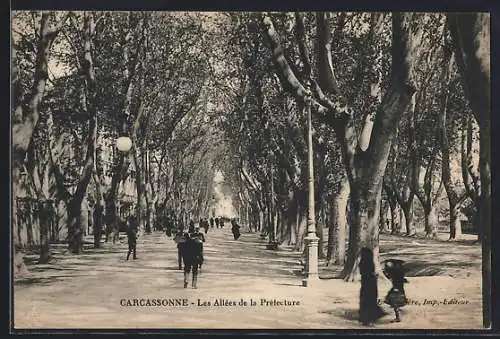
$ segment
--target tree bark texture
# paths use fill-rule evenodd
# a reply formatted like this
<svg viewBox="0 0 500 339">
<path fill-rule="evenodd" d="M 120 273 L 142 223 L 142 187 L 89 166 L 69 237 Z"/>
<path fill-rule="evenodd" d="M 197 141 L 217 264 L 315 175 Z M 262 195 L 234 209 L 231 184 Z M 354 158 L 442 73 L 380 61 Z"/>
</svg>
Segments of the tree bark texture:
<svg viewBox="0 0 500 339">
<path fill-rule="evenodd" d="M 490 129 L 491 101 L 490 58 L 490 13 L 459 13 L 457 14 L 448 14 L 449 26 L 454 43 L 457 63 L 462 76 L 466 94 L 468 96 L 471 107 L 480 126 L 480 159 L 479 163 L 481 186 L 481 199 L 479 216 L 482 237 L 483 287 L 483 327 L 491 327 L 491 170 L 490 166 L 491 160 L 491 133 Z"/>
</svg>

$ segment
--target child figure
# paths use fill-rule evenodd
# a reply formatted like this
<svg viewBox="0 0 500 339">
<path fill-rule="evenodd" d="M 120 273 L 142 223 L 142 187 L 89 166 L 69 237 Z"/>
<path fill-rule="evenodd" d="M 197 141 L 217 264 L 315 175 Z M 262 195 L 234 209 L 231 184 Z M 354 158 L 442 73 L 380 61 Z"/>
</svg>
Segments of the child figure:
<svg viewBox="0 0 500 339">
<path fill-rule="evenodd" d="M 404 283 L 407 283 L 408 281 L 404 276 L 405 272 L 403 266 L 404 261 L 395 259 L 390 259 L 385 261 L 383 272 L 386 277 L 391 280 L 393 286 L 389 291 L 385 298 L 385 303 L 389 305 L 394 309 L 395 313 L 395 319 L 390 322 L 401 322 L 400 313 L 400 308 L 407 304 L 407 299 L 405 293 L 404 287 Z"/>
</svg>

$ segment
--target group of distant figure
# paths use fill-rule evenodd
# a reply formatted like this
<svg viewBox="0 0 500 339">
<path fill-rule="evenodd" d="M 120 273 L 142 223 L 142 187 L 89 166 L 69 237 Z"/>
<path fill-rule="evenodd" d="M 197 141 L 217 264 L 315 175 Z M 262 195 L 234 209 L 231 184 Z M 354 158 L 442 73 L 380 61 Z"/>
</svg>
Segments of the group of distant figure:
<svg viewBox="0 0 500 339">
<path fill-rule="evenodd" d="M 184 227 L 181 219 L 178 219 L 171 215 L 167 215 L 165 219 L 165 223 L 164 227 L 158 228 L 155 230 L 164 230 L 167 236 L 172 236 L 176 230 L 183 229 Z M 201 218 L 199 221 L 199 227 L 203 229 L 206 234 L 210 228 L 224 228 L 224 220 L 222 217 L 218 217 L 214 218 L 212 216 L 210 219 L 206 218 Z M 195 223 L 192 220 L 188 223 Z"/>
<path fill-rule="evenodd" d="M 178 264 L 178 269 L 182 270 L 184 264 L 184 288 L 187 288 L 189 281 L 189 276 L 192 271 L 192 281 L 191 279 L 192 288 L 197 288 L 197 281 L 198 275 L 204 262 L 203 244 L 206 240 L 205 236 L 210 228 L 218 228 L 223 229 L 225 221 L 223 217 L 215 218 L 202 218 L 197 225 L 190 219 L 188 229 L 185 228 L 180 220 L 167 216 L 165 225 L 163 230 L 168 237 L 173 236 L 173 241 L 177 244 Z M 139 224 L 136 215 L 129 215 L 126 220 L 126 230 L 128 242 L 128 249 L 126 258 L 127 262 L 132 254 L 133 261 L 137 259 L 137 243 Z M 231 230 L 236 241 L 241 236 L 240 227 L 236 218 L 231 219 Z M 199 230 L 204 229 L 204 234 Z"/>
<path fill-rule="evenodd" d="M 189 276 L 192 272 L 191 287 L 197 289 L 197 279 L 204 262 L 204 255 L 203 248 L 209 228 L 224 228 L 224 218 L 201 218 L 197 226 L 192 219 L 187 230 L 178 223 L 176 231 L 173 224 L 166 224 L 165 232 L 168 237 L 174 235 L 173 240 L 177 244 L 178 264 L 178 270 L 184 269 L 184 289 L 189 286 Z M 366 326 L 373 326 L 375 322 L 385 314 L 379 303 L 377 282 L 378 276 L 375 270 L 373 251 L 368 248 L 361 248 L 359 267 L 361 278 L 359 321 Z M 383 274 L 392 282 L 392 286 L 385 297 L 384 302 L 393 308 L 396 318 L 391 322 L 401 322 L 401 310 L 408 302 L 403 285 L 409 281 L 405 277 L 404 261 L 396 259 L 389 259 L 384 261 Z M 128 248 L 126 260 L 132 255 L 133 259 L 137 259 L 136 251 L 139 225 L 136 216 L 130 215 L 126 220 L 127 228 Z M 231 230 L 236 241 L 240 236 L 240 225 L 235 217 L 231 222 Z M 199 230 L 203 227 L 204 233 Z"/>
<path fill-rule="evenodd" d="M 201 270 L 204 261 L 203 248 L 203 244 L 206 240 L 204 234 L 200 232 L 200 226 L 205 224 L 201 222 L 199 226 L 195 226 L 194 222 L 190 221 L 188 230 L 187 231 L 179 229 L 174 238 L 178 249 L 178 262 L 179 270 L 182 270 L 182 263 L 184 263 L 184 288 L 187 288 L 189 281 L 189 275 L 192 270 L 192 288 L 197 289 L 197 282 L 198 270 Z M 205 234 L 208 233 L 206 229 Z"/>
<path fill-rule="evenodd" d="M 194 221 L 190 220 L 188 230 L 179 227 L 174 237 L 174 241 L 176 242 L 178 251 L 178 269 L 182 270 L 182 264 L 184 264 L 184 289 L 189 285 L 189 276 L 192 271 L 192 288 L 197 289 L 197 278 L 204 262 L 204 256 L 203 245 L 206 240 L 205 236 L 208 232 L 209 228 L 224 228 L 224 219 L 222 218 L 210 218 L 209 222 L 207 218 L 200 219 L 199 224 L 195 225 Z M 240 227 L 236 219 L 232 219 L 231 222 L 234 239 L 237 240 L 240 236 Z M 166 233 L 169 237 L 171 233 L 167 227 Z M 201 227 L 204 229 L 204 233 L 200 232 Z"/>
</svg>

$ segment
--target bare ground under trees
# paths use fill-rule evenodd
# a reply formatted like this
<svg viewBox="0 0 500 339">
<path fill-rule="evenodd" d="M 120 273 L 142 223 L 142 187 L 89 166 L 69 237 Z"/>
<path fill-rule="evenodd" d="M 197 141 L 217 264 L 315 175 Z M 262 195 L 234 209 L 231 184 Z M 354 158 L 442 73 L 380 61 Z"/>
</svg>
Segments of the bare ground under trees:
<svg viewBox="0 0 500 339">
<path fill-rule="evenodd" d="M 274 328 L 328 329 L 361 328 L 357 320 L 360 282 L 345 282 L 334 277 L 341 271 L 341 266 L 326 266 L 324 262 L 320 262 L 320 281 L 316 287 L 301 288 L 299 253 L 283 246 L 279 251 L 268 251 L 257 233 L 243 233 L 239 241 L 234 241 L 229 229 L 209 231 L 205 248 L 206 262 L 198 282 L 198 290 L 182 288 L 182 272 L 176 269 L 176 249 L 172 239 L 159 232 L 143 235 L 138 242 L 138 261 L 125 261 L 127 239 L 122 236 L 119 244 L 102 243 L 102 248 L 85 251 L 80 255 L 70 255 L 64 245 L 54 245 L 53 261 L 44 265 L 35 265 L 37 253 L 25 254 L 28 272 L 14 283 L 14 327 L 19 328 Z M 473 239 L 456 242 L 403 237 L 383 234 L 380 238 L 382 260 L 389 258 L 399 258 L 408 262 L 410 269 L 406 290 L 408 298 L 420 304 L 409 305 L 404 308 L 401 323 L 389 323 L 393 316 L 388 306 L 382 305 L 388 313 L 375 327 L 383 329 L 402 328 L 481 328 L 481 248 Z M 196 307 L 198 297 L 204 301 L 222 298 L 233 300 L 287 299 L 299 301 L 301 305 L 284 307 L 273 306 L 237 307 Z M 134 298 L 187 298 L 196 304 L 186 307 L 120 307 L 120 300 Z M 379 278 L 379 297 L 383 298 L 391 286 L 385 278 Z M 468 303 L 444 305 L 444 299 L 455 299 Z M 438 301 L 436 305 L 423 305 L 425 299 Z M 92 236 L 87 236 L 86 246 L 92 247 Z"/>
</svg>

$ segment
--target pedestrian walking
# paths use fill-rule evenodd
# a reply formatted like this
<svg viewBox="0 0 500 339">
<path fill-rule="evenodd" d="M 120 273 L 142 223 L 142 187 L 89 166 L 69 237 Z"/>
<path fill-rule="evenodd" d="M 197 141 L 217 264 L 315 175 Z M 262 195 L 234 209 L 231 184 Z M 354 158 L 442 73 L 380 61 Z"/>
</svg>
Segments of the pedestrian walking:
<svg viewBox="0 0 500 339">
<path fill-rule="evenodd" d="M 236 218 L 233 218 L 231 221 L 232 226 L 231 230 L 233 234 L 234 240 L 237 240 L 240 236 L 240 226 L 237 221 Z"/>
<path fill-rule="evenodd" d="M 173 227 L 173 223 L 171 218 L 168 214 L 165 219 L 165 227 L 164 225 L 166 235 L 169 237 L 173 236 L 172 235 Z"/>
<path fill-rule="evenodd" d="M 223 229 L 224 227 L 224 220 L 221 216 L 219 219 L 220 228 Z"/>
<path fill-rule="evenodd" d="M 182 247 L 186 240 L 185 237 L 186 232 L 187 234 L 187 230 L 182 230 L 184 229 L 179 228 L 176 233 L 173 239 L 177 246 L 178 262 L 178 270 L 182 270 L 183 259 L 182 258 Z"/>
<path fill-rule="evenodd" d="M 201 255 L 200 259 L 199 268 L 201 271 L 201 265 L 202 267 L 204 261 L 203 248 L 203 243 L 205 242 L 205 238 L 204 234 L 200 232 L 200 228 L 196 226 L 194 232 L 192 232 L 191 237 L 192 238 L 196 240 L 197 241 L 195 241 L 199 248 Z"/>
<path fill-rule="evenodd" d="M 188 232 L 184 234 L 185 242 L 181 245 L 182 256 L 184 264 L 184 288 L 187 288 L 189 281 L 189 276 L 192 270 L 192 288 L 196 289 L 197 287 L 198 268 L 202 260 L 202 246 L 200 246 L 200 242 L 202 245 L 202 240 L 200 237 L 196 236 L 195 232 Z M 202 237 L 204 235 L 200 233 Z"/>
<path fill-rule="evenodd" d="M 216 228 L 219 228 L 220 224 L 219 223 L 219 217 L 218 219 L 216 216 L 215 221 Z"/>
<path fill-rule="evenodd" d="M 132 255 L 133 253 L 133 260 L 137 259 L 136 252 L 137 239 L 138 225 L 139 227 L 137 220 L 135 216 L 131 215 L 128 219 L 127 227 L 128 247 L 128 251 L 126 260 L 128 261 L 131 253 Z"/>
<path fill-rule="evenodd" d="M 202 221 L 202 224 L 201 225 L 204 229 L 205 234 L 207 234 L 209 227 L 209 223 L 207 219 L 205 217 Z"/>
<path fill-rule="evenodd" d="M 214 228 L 214 219 L 212 216 L 210 219 L 210 228 Z"/>
<path fill-rule="evenodd" d="M 404 284 L 409 281 L 404 277 L 405 273 L 403 266 L 404 261 L 395 259 L 390 259 L 385 261 L 383 272 L 386 277 L 391 280 L 392 286 L 385 298 L 385 303 L 389 305 L 394 309 L 395 315 L 395 319 L 390 322 L 401 322 L 400 313 L 400 309 L 407 304 L 407 300 L 404 288 Z"/>
</svg>

